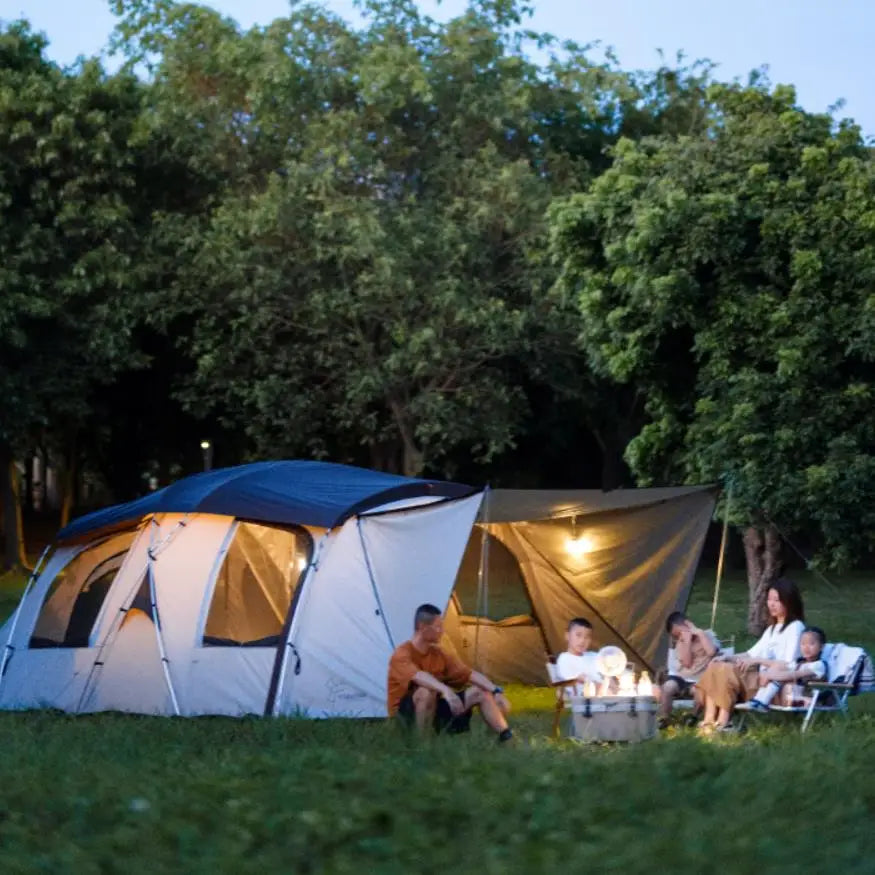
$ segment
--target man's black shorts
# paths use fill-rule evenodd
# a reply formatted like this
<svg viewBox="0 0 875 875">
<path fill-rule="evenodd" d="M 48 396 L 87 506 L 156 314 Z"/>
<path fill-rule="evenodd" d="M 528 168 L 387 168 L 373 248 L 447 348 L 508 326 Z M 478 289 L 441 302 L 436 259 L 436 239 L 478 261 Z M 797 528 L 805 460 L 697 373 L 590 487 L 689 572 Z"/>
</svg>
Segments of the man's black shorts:
<svg viewBox="0 0 875 875">
<path fill-rule="evenodd" d="M 436 710 L 433 722 L 434 732 L 453 734 L 469 731 L 473 705 L 469 707 L 461 714 L 454 717 L 448 703 L 443 697 L 438 697 Z M 417 688 L 415 684 L 410 684 L 407 693 L 400 702 L 397 714 L 405 722 L 412 726 L 415 722 L 415 708 L 413 700 L 413 694 Z M 465 706 L 465 691 L 456 693 Z"/>
<path fill-rule="evenodd" d="M 676 683 L 678 687 L 677 698 L 692 698 L 694 694 L 693 690 L 695 683 L 676 675 L 669 675 L 666 679 L 666 681 L 672 681 Z"/>
</svg>

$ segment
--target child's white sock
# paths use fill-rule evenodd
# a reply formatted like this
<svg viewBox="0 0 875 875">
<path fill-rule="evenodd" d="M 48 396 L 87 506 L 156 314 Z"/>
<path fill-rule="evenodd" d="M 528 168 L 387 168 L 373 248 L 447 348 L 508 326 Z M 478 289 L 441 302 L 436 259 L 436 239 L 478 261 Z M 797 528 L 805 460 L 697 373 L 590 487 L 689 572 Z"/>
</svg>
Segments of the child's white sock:
<svg viewBox="0 0 875 875">
<path fill-rule="evenodd" d="M 755 695 L 754 699 L 764 705 L 769 705 L 770 703 L 781 688 L 780 684 L 774 681 L 772 681 L 759 689 Z"/>
</svg>

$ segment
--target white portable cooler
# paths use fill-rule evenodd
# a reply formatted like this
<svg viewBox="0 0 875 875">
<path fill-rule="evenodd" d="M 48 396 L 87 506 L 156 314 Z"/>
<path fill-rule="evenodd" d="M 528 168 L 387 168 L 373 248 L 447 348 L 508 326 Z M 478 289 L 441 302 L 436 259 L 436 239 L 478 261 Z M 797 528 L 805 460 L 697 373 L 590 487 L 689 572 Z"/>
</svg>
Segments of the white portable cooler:
<svg viewBox="0 0 875 875">
<path fill-rule="evenodd" d="M 657 701 L 651 696 L 606 696 L 596 697 L 572 696 L 570 700 L 571 718 L 570 737 L 585 742 L 639 742 L 652 738 L 656 733 Z"/>
</svg>

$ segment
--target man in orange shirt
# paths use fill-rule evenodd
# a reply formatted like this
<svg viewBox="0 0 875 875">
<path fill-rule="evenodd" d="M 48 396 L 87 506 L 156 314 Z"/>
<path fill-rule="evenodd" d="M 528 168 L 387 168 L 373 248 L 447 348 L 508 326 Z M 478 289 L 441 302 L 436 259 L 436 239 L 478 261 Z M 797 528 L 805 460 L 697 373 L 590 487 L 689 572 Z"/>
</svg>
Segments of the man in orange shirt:
<svg viewBox="0 0 875 875">
<path fill-rule="evenodd" d="M 510 710 L 510 705 L 501 688 L 482 674 L 473 670 L 438 646 L 443 632 L 441 610 L 433 605 L 424 603 L 415 612 L 413 637 L 395 650 L 390 660 L 388 674 L 388 712 L 390 717 L 398 715 L 422 731 L 431 726 L 438 732 L 458 733 L 468 730 L 473 707 L 479 706 L 481 715 L 489 727 L 498 733 L 499 741 L 504 742 L 513 737 L 505 716 Z M 459 693 L 455 688 L 467 686 Z"/>
</svg>

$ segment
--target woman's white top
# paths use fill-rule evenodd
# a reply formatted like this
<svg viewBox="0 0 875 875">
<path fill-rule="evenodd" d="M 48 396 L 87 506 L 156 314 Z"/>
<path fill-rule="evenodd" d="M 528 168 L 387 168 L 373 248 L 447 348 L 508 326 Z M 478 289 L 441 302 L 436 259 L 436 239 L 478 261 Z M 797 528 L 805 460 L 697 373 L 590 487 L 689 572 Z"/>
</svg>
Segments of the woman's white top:
<svg viewBox="0 0 875 875">
<path fill-rule="evenodd" d="M 801 621 L 796 620 L 785 626 L 777 623 L 768 627 L 759 640 L 747 652 L 750 657 L 757 659 L 779 660 L 790 666 L 794 666 L 800 654 L 800 640 L 805 627 Z"/>
</svg>

